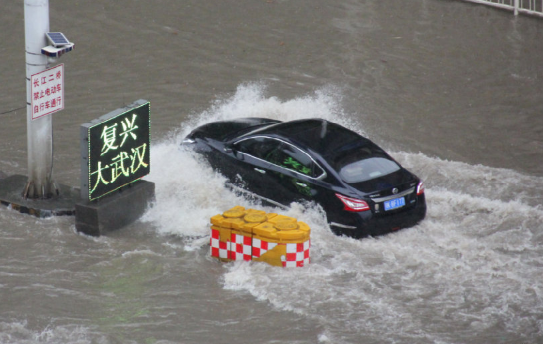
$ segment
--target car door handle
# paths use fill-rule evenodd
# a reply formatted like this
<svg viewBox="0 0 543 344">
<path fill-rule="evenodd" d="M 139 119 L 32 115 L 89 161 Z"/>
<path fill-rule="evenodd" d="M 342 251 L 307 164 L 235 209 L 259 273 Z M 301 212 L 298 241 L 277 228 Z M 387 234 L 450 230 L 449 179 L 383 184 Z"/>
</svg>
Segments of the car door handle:
<svg viewBox="0 0 543 344">
<path fill-rule="evenodd" d="M 261 174 L 265 174 L 267 172 L 265 170 L 257 168 L 254 168 L 255 171 L 261 173 Z"/>
<path fill-rule="evenodd" d="M 300 182 L 296 182 L 297 185 L 301 187 L 307 187 L 307 184 Z"/>
</svg>

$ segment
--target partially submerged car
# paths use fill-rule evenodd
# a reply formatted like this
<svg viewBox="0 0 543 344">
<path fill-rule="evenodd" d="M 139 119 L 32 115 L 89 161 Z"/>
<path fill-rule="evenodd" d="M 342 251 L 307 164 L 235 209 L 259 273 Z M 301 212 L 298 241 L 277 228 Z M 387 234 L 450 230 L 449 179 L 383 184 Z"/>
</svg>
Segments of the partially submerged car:
<svg viewBox="0 0 543 344">
<path fill-rule="evenodd" d="M 426 216 L 426 206 L 423 182 L 415 175 L 404 168 L 382 149 L 368 139 L 338 124 L 321 119 L 307 119 L 284 122 L 263 118 L 242 118 L 234 120 L 209 123 L 194 129 L 185 139 L 181 145 L 190 147 L 203 155 L 213 168 L 221 173 L 235 186 L 269 203 L 281 206 L 287 206 L 296 201 L 310 201 L 319 204 L 324 210 L 333 233 L 358 238 L 381 235 L 403 228 L 414 226 Z"/>
</svg>

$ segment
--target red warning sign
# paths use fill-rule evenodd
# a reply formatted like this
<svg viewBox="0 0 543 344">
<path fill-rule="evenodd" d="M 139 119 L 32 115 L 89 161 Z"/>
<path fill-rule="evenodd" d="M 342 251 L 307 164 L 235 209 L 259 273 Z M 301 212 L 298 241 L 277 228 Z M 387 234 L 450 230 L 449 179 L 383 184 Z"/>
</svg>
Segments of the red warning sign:
<svg viewBox="0 0 543 344">
<path fill-rule="evenodd" d="M 35 74 L 31 75 L 31 96 L 32 118 L 33 120 L 53 113 L 62 110 L 64 107 L 64 64 L 59 64 L 59 65 Z"/>
</svg>

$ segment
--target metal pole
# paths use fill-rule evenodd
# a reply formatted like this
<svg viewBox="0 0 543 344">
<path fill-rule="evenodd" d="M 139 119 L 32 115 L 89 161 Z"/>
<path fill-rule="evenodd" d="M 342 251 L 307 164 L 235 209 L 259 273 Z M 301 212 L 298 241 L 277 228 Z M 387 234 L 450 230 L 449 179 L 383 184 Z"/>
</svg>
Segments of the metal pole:
<svg viewBox="0 0 543 344">
<path fill-rule="evenodd" d="M 47 69 L 48 60 L 47 56 L 41 54 L 41 49 L 47 45 L 45 33 L 49 31 L 49 0 L 24 0 L 25 33 L 26 69 L 27 104 L 27 141 L 28 163 L 28 182 L 23 192 L 23 198 L 50 198 L 56 190 L 52 178 L 53 154 L 52 115 L 44 116 L 32 121 L 31 94 L 31 76 Z"/>
<path fill-rule="evenodd" d="M 518 15 L 519 5 L 519 0 L 514 0 L 514 14 L 515 16 Z"/>
</svg>

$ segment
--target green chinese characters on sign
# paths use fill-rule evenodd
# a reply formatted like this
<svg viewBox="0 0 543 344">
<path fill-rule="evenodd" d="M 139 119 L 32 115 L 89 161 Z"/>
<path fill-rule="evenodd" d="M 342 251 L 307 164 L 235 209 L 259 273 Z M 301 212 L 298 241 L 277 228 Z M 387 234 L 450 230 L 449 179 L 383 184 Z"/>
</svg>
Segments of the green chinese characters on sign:
<svg viewBox="0 0 543 344">
<path fill-rule="evenodd" d="M 89 166 L 88 177 L 89 175 L 89 199 L 93 200 L 120 188 L 143 177 L 150 172 L 150 104 L 146 103 L 88 128 Z"/>
</svg>

